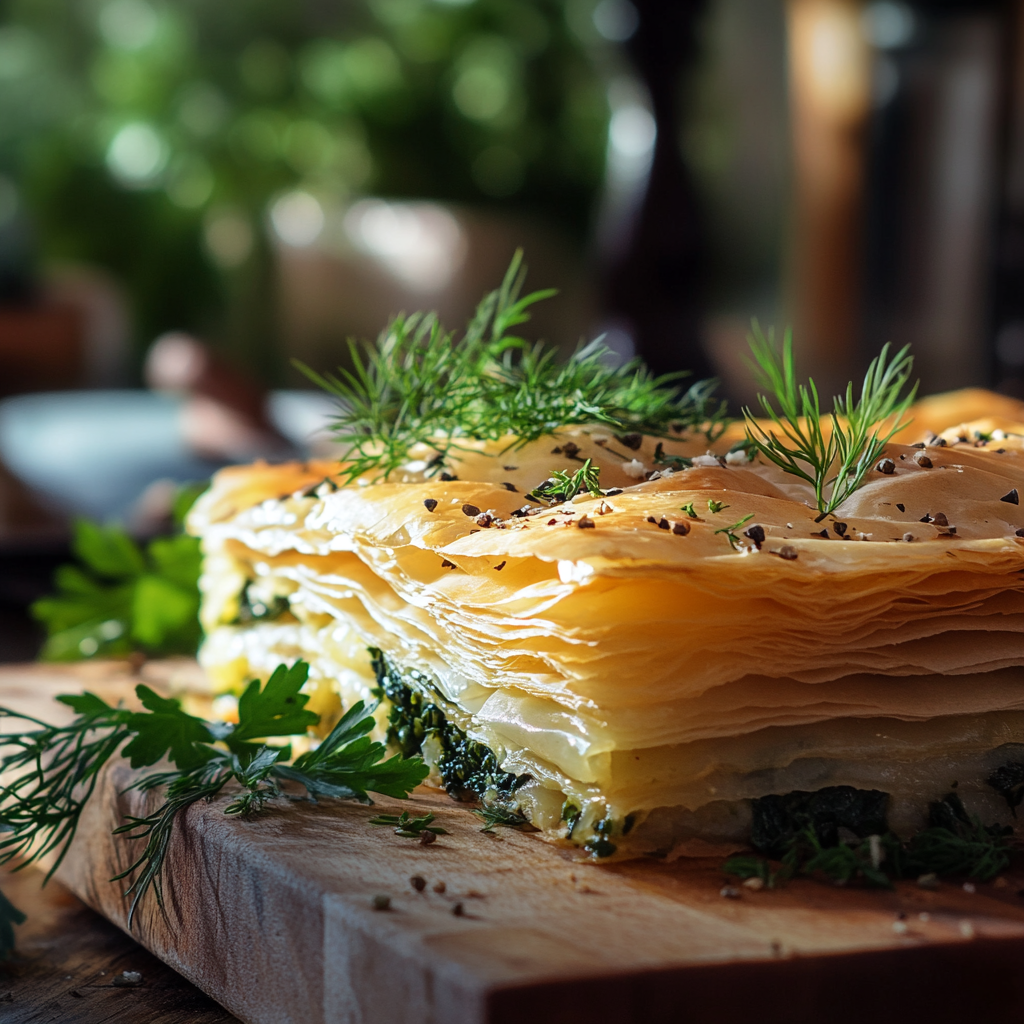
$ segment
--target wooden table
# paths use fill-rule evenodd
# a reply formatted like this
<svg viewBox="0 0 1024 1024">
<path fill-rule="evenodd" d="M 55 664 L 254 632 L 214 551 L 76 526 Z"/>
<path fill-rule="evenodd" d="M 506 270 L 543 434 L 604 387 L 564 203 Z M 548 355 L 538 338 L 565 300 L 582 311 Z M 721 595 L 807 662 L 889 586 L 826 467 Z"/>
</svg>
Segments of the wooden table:
<svg viewBox="0 0 1024 1024">
<path fill-rule="evenodd" d="M 0 874 L 0 886 L 7 897 L 29 917 L 17 930 L 17 952 L 8 962 L 0 962 L 0 1020 L 8 1024 L 230 1024 L 237 1019 L 107 920 L 90 909 L 56 880 L 41 890 L 42 872 L 33 868 L 21 872 Z M 142 984 L 137 987 L 117 987 L 111 981 L 126 970 L 142 974 Z"/>
<path fill-rule="evenodd" d="M 164 914 L 150 900 L 139 909 L 135 933 L 144 945 L 249 1024 L 540 1024 L 560 1024 L 579 1016 L 628 1024 L 887 1024 L 1017 1020 L 1024 1014 L 1024 874 L 1008 872 L 999 885 L 943 883 L 934 891 L 903 881 L 892 891 L 834 887 L 799 878 L 774 891 L 740 888 L 734 899 L 722 894 L 721 860 L 635 861 L 600 866 L 575 861 L 572 853 L 510 829 L 484 836 L 475 816 L 437 793 L 419 792 L 409 804 L 382 798 L 374 809 L 348 803 L 273 802 L 257 820 L 225 816 L 228 797 L 190 807 L 168 855 Z M 144 813 L 144 795 L 124 792 L 130 769 L 121 761 L 108 773 L 59 877 L 91 906 L 124 927 L 126 904 L 110 877 L 135 858 L 131 843 L 110 833 L 125 813 Z M 125 687 L 130 681 L 92 666 L 45 683 L 39 670 L 0 673 L 0 703 L 33 699 L 53 686 Z M 450 834 L 425 847 L 367 823 L 376 810 L 399 811 L 404 805 L 414 814 L 432 810 Z M 389 909 L 374 909 L 377 895 L 390 897 Z M 85 972 L 61 983 L 81 987 Z"/>
</svg>

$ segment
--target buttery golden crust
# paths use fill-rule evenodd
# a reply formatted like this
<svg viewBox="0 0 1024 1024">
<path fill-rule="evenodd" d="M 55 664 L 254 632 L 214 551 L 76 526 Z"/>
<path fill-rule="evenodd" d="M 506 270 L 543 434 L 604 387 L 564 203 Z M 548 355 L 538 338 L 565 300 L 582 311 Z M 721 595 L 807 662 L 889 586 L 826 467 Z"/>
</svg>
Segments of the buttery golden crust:
<svg viewBox="0 0 1024 1024">
<path fill-rule="evenodd" d="M 353 619 L 373 642 L 428 661 L 443 651 L 458 671 L 472 676 L 484 651 L 490 683 L 600 714 L 635 703 L 639 676 L 647 703 L 688 698 L 753 675 L 822 683 L 865 671 L 890 676 L 995 671 L 1018 664 L 1024 613 L 1024 521 L 1019 505 L 1002 499 L 1024 488 L 1024 454 L 1019 436 L 975 448 L 973 442 L 928 446 L 888 445 L 893 472 L 875 472 L 838 513 L 820 522 L 807 488 L 769 464 L 720 465 L 718 461 L 642 482 L 632 482 L 604 434 L 582 429 L 567 432 L 579 458 L 591 455 L 602 468 L 602 482 L 629 483 L 618 495 L 589 497 L 515 519 L 526 485 L 540 483 L 567 437 L 537 442 L 509 457 L 470 453 L 459 466 L 460 476 L 513 476 L 520 480 L 426 480 L 410 471 L 410 482 L 316 487 L 329 465 L 254 467 L 223 471 L 191 519 L 212 559 L 224 555 L 236 575 L 208 572 L 204 616 L 209 628 L 223 619 L 217 602 L 236 594 L 246 573 L 265 571 L 290 580 L 323 612 Z M 631 439 L 637 462 L 650 467 L 656 441 Z M 846 706 L 883 699 L 862 689 L 856 699 L 838 695 L 829 699 Z M 791 699 L 764 686 L 765 705 L 777 707 Z M 722 532 L 749 515 L 746 526 Z"/>
<path fill-rule="evenodd" d="M 520 448 L 507 441 L 467 443 L 448 480 L 426 477 L 426 462 L 414 460 L 389 482 L 340 485 L 337 462 L 241 467 L 222 471 L 191 514 L 190 528 L 204 543 L 204 664 L 225 672 L 265 673 L 281 660 L 306 656 L 318 687 L 335 686 L 347 704 L 371 691 L 367 644 L 431 675 L 446 715 L 498 753 L 506 770 L 528 773 L 553 795 L 568 794 L 594 818 L 669 805 L 697 809 L 710 802 L 834 784 L 882 786 L 920 801 L 924 779 L 946 787 L 949 773 L 979 775 L 995 745 L 1017 742 L 1024 708 L 1024 513 L 1012 497 L 1024 490 L 1024 405 L 985 393 L 965 392 L 925 400 L 911 411 L 919 420 L 885 449 L 887 459 L 833 516 L 820 517 L 808 486 L 772 465 L 727 452 L 744 431 L 736 424 L 710 447 L 703 437 L 674 440 L 613 436 L 602 427 L 573 427 Z M 603 493 L 521 515 L 526 493 L 556 470 L 575 470 L 589 457 L 599 468 Z M 289 598 L 289 614 L 274 622 L 235 624 L 239 593 L 247 584 Z M 661 453 L 696 459 L 693 468 L 676 471 L 655 459 Z"/>
<path fill-rule="evenodd" d="M 706 464 L 645 481 L 636 477 L 666 469 L 655 462 L 656 439 L 646 438 L 628 448 L 601 428 L 574 428 L 519 449 L 509 449 L 510 442 L 477 443 L 457 462 L 457 480 L 427 479 L 415 465 L 393 482 L 350 486 L 335 492 L 333 483 L 290 513 L 304 516 L 306 535 L 329 545 L 331 536 L 348 535 L 370 545 L 413 544 L 460 564 L 469 559 L 538 558 L 549 561 L 584 560 L 596 571 L 611 571 L 616 564 L 681 565 L 722 560 L 733 566 L 740 557 L 758 553 L 769 578 L 818 571 L 919 571 L 929 565 L 946 572 L 949 560 L 1006 574 L 1024 566 L 1024 512 L 1006 496 L 1024 491 L 1024 409 L 1003 396 L 972 391 L 923 400 L 911 413 L 928 423 L 953 422 L 943 433 L 948 443 L 921 448 L 891 442 L 884 455 L 893 462 L 890 473 L 875 470 L 835 514 L 821 521 L 807 485 L 764 462 L 719 464 L 707 458 L 704 438 L 661 443 L 666 455 L 704 456 Z M 194 530 L 201 532 L 269 499 L 289 500 L 325 480 L 338 480 L 336 464 L 324 461 L 232 468 L 221 472 L 193 515 Z M 600 498 L 582 495 L 571 502 L 516 519 L 512 514 L 524 505 L 524 495 L 555 469 L 576 469 L 588 457 L 600 468 L 602 488 L 622 488 L 622 493 Z M 957 422 L 959 413 L 975 413 L 986 404 L 999 408 L 1001 429 L 1014 435 L 976 447 L 976 424 Z M 742 530 L 760 524 L 766 536 L 759 548 Z M 465 508 L 490 514 L 492 521 L 483 526 Z M 747 516 L 753 517 L 732 535 L 722 531 Z M 722 453 L 730 447 L 728 435 L 713 447 Z M 719 512 L 709 511 L 709 501 L 723 505 Z M 691 501 L 696 518 L 682 510 Z"/>
<path fill-rule="evenodd" d="M 908 412 L 909 424 L 894 438 L 904 443 L 924 439 L 930 434 L 943 436 L 949 441 L 953 441 L 959 433 L 969 436 L 976 430 L 986 434 L 996 430 L 1019 434 L 1024 432 L 1024 403 L 1017 399 L 980 388 L 968 388 L 926 397 L 918 401 Z"/>
</svg>

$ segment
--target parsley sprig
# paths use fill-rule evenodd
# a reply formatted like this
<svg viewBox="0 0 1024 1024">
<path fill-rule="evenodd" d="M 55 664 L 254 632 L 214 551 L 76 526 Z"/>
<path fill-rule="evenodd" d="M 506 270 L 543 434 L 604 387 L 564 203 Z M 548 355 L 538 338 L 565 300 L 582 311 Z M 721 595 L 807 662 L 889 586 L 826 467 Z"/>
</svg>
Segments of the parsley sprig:
<svg viewBox="0 0 1024 1024">
<path fill-rule="evenodd" d="M 146 817 L 130 817 L 114 833 L 146 841 L 138 858 L 118 879 L 133 877 L 125 895 L 133 896 L 128 919 L 130 928 L 138 903 L 151 886 L 162 903 L 162 872 L 178 815 L 198 800 L 212 800 L 231 782 L 240 790 L 224 813 L 247 814 L 258 812 L 269 799 L 284 795 L 281 783 L 297 783 L 313 803 L 324 796 L 370 803 L 369 791 L 402 799 L 427 776 L 428 770 L 420 758 L 386 757 L 385 745 L 368 739 L 375 720 L 361 701 L 352 706 L 317 748 L 292 759 L 290 746 L 269 746 L 266 739 L 304 734 L 320 717 L 304 708 L 309 698 L 300 691 L 308 676 L 308 665 L 300 660 L 290 667 L 280 665 L 264 685 L 252 679 L 238 701 L 238 723 L 207 721 L 184 712 L 177 700 L 163 697 L 141 683 L 135 691 L 145 710 L 138 712 L 111 706 L 94 694 L 66 695 L 57 699 L 78 713 L 71 725 L 57 727 L 0 707 L 0 719 L 21 720 L 31 727 L 0 736 L 0 774 L 12 780 L 0 786 L 0 865 L 18 858 L 21 867 L 51 852 L 57 854 L 46 878 L 52 875 L 69 849 L 84 808 L 96 788 L 100 771 L 119 750 L 134 769 L 151 767 L 166 759 L 174 768 L 141 775 L 129 788 L 143 792 L 164 788 L 164 802 Z"/>
<path fill-rule="evenodd" d="M 713 439 L 725 428 L 725 402 L 712 398 L 717 381 L 700 381 L 685 390 L 679 385 L 686 373 L 655 376 L 637 360 L 615 367 L 600 338 L 578 349 L 567 361 L 559 361 L 557 350 L 542 343 L 528 343 L 513 330 L 530 319 L 530 306 L 555 294 L 551 289 L 522 294 L 526 273 L 521 251 L 515 254 L 501 286 L 483 299 L 461 337 L 445 329 L 434 312 L 394 317 L 375 344 L 349 342 L 351 368 L 323 375 L 296 363 L 310 379 L 340 400 L 333 428 L 343 446 L 344 473 L 350 481 L 367 473 L 383 480 L 410 460 L 413 447 L 425 445 L 434 452 L 429 468 L 437 473 L 472 440 L 499 440 L 513 436 L 512 449 L 573 424 L 602 423 L 619 432 L 637 431 L 666 438 L 684 430 L 701 430 Z"/>
<path fill-rule="evenodd" d="M 763 429 L 749 408 L 744 409 L 748 439 L 758 452 L 785 471 L 804 480 L 813 486 L 819 522 L 836 509 L 856 490 L 893 435 L 908 424 L 903 417 L 916 396 L 917 384 L 905 393 L 914 363 L 906 345 L 891 357 L 888 343 L 870 364 L 857 399 L 851 382 L 844 395 L 834 398 L 832 411 L 828 414 L 829 430 L 823 429 L 821 403 L 813 379 L 802 385 L 797 382 L 790 330 L 785 331 L 781 352 L 775 347 L 773 332 L 765 336 L 755 321 L 749 341 L 761 385 L 774 397 L 758 394 L 760 408 L 775 428 Z"/>
</svg>

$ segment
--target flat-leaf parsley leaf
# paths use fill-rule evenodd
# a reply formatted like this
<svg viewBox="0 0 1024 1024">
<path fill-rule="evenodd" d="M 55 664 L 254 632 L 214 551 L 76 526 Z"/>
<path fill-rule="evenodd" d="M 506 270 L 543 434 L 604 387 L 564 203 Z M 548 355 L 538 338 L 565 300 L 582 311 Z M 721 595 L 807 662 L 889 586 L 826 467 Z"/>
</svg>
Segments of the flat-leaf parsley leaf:
<svg viewBox="0 0 1024 1024">
<path fill-rule="evenodd" d="M 57 727 L 0 707 L 0 720 L 20 721 L 29 727 L 5 730 L 0 739 L 0 802 L 0 865 L 18 858 L 21 867 L 53 851 L 51 875 L 69 849 L 84 807 L 95 789 L 101 768 L 120 751 L 136 767 L 150 767 L 165 759 L 173 767 L 142 775 L 128 788 L 141 791 L 164 789 L 164 803 L 146 817 L 130 817 L 114 833 L 146 841 L 140 856 L 119 878 L 133 877 L 126 894 L 133 897 L 129 915 L 129 928 L 139 901 L 152 886 L 160 902 L 163 867 L 178 814 L 198 800 L 212 800 L 231 782 L 240 792 L 225 810 L 226 814 L 256 813 L 267 800 L 283 795 L 281 782 L 302 785 L 309 800 L 330 797 L 370 802 L 370 791 L 404 799 L 426 776 L 429 770 L 419 757 L 386 756 L 385 746 L 368 739 L 375 720 L 361 701 L 352 706 L 318 748 L 291 760 L 290 747 L 269 747 L 253 741 L 275 736 L 302 734 L 320 718 L 305 709 L 308 697 L 300 692 L 308 677 L 307 663 L 300 661 L 291 666 L 279 666 L 265 685 L 252 680 L 239 702 L 237 724 L 207 721 L 185 713 L 176 699 L 162 697 L 141 683 L 135 690 L 145 710 L 138 712 L 112 707 L 92 693 L 57 698 L 77 712 L 71 725 Z"/>
</svg>

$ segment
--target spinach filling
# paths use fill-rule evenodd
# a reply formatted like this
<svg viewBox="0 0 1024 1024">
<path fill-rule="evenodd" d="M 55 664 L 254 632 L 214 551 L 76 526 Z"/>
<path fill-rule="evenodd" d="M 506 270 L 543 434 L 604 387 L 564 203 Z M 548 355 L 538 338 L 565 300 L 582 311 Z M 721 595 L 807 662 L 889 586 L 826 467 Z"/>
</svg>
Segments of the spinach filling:
<svg viewBox="0 0 1024 1024">
<path fill-rule="evenodd" d="M 407 757 L 423 753 L 423 743 L 432 736 L 441 750 L 435 764 L 448 794 L 459 801 L 482 800 L 486 805 L 514 807 L 514 792 L 532 778 L 529 774 L 517 775 L 502 770 L 494 753 L 487 746 L 468 737 L 464 730 L 449 722 L 439 706 L 428 701 L 423 695 L 437 689 L 430 677 L 415 669 L 400 669 L 378 648 L 370 648 L 378 695 L 386 697 L 390 703 L 387 737 L 388 743 Z"/>
<path fill-rule="evenodd" d="M 993 770 L 986 783 L 1003 797 L 1014 817 L 1016 817 L 1016 809 L 1024 799 L 1024 763 L 1018 762 L 1009 762 Z"/>
<path fill-rule="evenodd" d="M 888 793 L 840 786 L 813 792 L 796 791 L 752 800 L 752 845 L 761 857 L 741 856 L 728 859 L 723 867 L 726 872 L 744 878 L 756 877 L 770 887 L 798 874 L 825 877 L 840 885 L 858 879 L 871 886 L 891 888 L 895 878 L 917 878 L 921 884 L 933 885 L 940 876 L 961 875 L 989 882 L 1009 865 L 1013 851 L 1009 839 L 1013 829 L 998 824 L 987 825 L 968 813 L 955 791 L 929 805 L 928 826 L 904 843 L 890 831 L 886 818 Z M 1012 763 L 999 768 L 987 782 L 1005 797 L 1012 810 L 1020 803 L 1019 788 L 1024 782 L 1024 765 Z M 768 860 L 781 861 L 779 869 L 773 869 Z"/>
<path fill-rule="evenodd" d="M 427 699 L 424 694 L 436 691 L 436 684 L 429 676 L 415 669 L 398 667 L 377 648 L 369 648 L 377 682 L 375 693 L 390 702 L 387 742 L 405 757 L 422 754 L 425 742 L 433 737 L 440 752 L 435 763 L 446 790 L 454 798 L 461 801 L 480 800 L 485 809 L 480 814 L 489 828 L 492 824 L 521 825 L 527 821 L 517 806 L 515 792 L 532 777 L 528 774 L 516 775 L 502 770 L 493 751 L 485 745 L 468 737 L 464 730 L 448 721 L 440 707 Z M 588 838 L 576 837 L 586 851 L 598 858 L 607 858 L 618 849 L 609 837 L 628 834 L 635 823 L 635 815 L 627 815 L 621 824 L 607 817 L 595 823 Z M 570 799 L 565 801 L 561 818 L 568 824 L 568 836 L 572 838 L 582 812 Z"/>
<path fill-rule="evenodd" d="M 882 834 L 888 831 L 886 816 L 889 795 L 878 790 L 860 790 L 847 786 L 834 786 L 812 792 L 796 791 L 783 795 L 770 795 L 752 800 L 752 826 L 751 843 L 758 852 L 780 860 L 791 846 L 795 837 L 808 826 L 812 827 L 822 846 L 833 847 L 839 843 L 839 829 L 844 828 L 862 839 L 873 834 Z"/>
<path fill-rule="evenodd" d="M 888 793 L 837 785 L 812 792 L 798 791 L 752 799 L 752 845 L 761 857 L 733 857 L 723 866 L 727 872 L 744 877 L 759 876 L 768 884 L 796 874 L 821 874 L 841 885 L 858 878 L 870 885 L 891 887 L 893 878 L 962 874 L 988 881 L 1010 864 L 1009 827 L 985 824 L 969 815 L 955 792 L 929 805 L 929 826 L 904 844 L 887 827 Z M 448 720 L 443 710 L 425 695 L 437 690 L 429 675 L 412 668 L 399 668 L 378 648 L 369 648 L 377 683 L 376 694 L 389 700 L 387 741 L 405 757 L 423 754 L 425 741 L 434 739 L 435 764 L 447 793 L 458 801 L 480 801 L 487 807 L 517 815 L 515 792 L 532 777 L 503 771 L 494 752 Z M 987 783 L 1003 795 L 1012 811 L 1024 800 L 1024 764 L 1010 763 L 993 772 Z M 617 851 L 609 836 L 617 831 L 609 818 L 596 823 L 583 847 L 600 859 Z M 571 837 L 580 816 L 580 810 L 568 799 L 562 813 Z M 621 834 L 628 833 L 634 823 L 632 814 L 622 823 Z M 782 868 L 773 871 L 767 860 L 782 860 Z"/>
<path fill-rule="evenodd" d="M 247 584 L 243 590 L 239 600 L 239 611 L 231 625 L 242 625 L 260 621 L 274 621 L 290 610 L 288 597 L 278 595 L 268 604 L 252 595 L 250 591 L 251 584 Z"/>
</svg>

